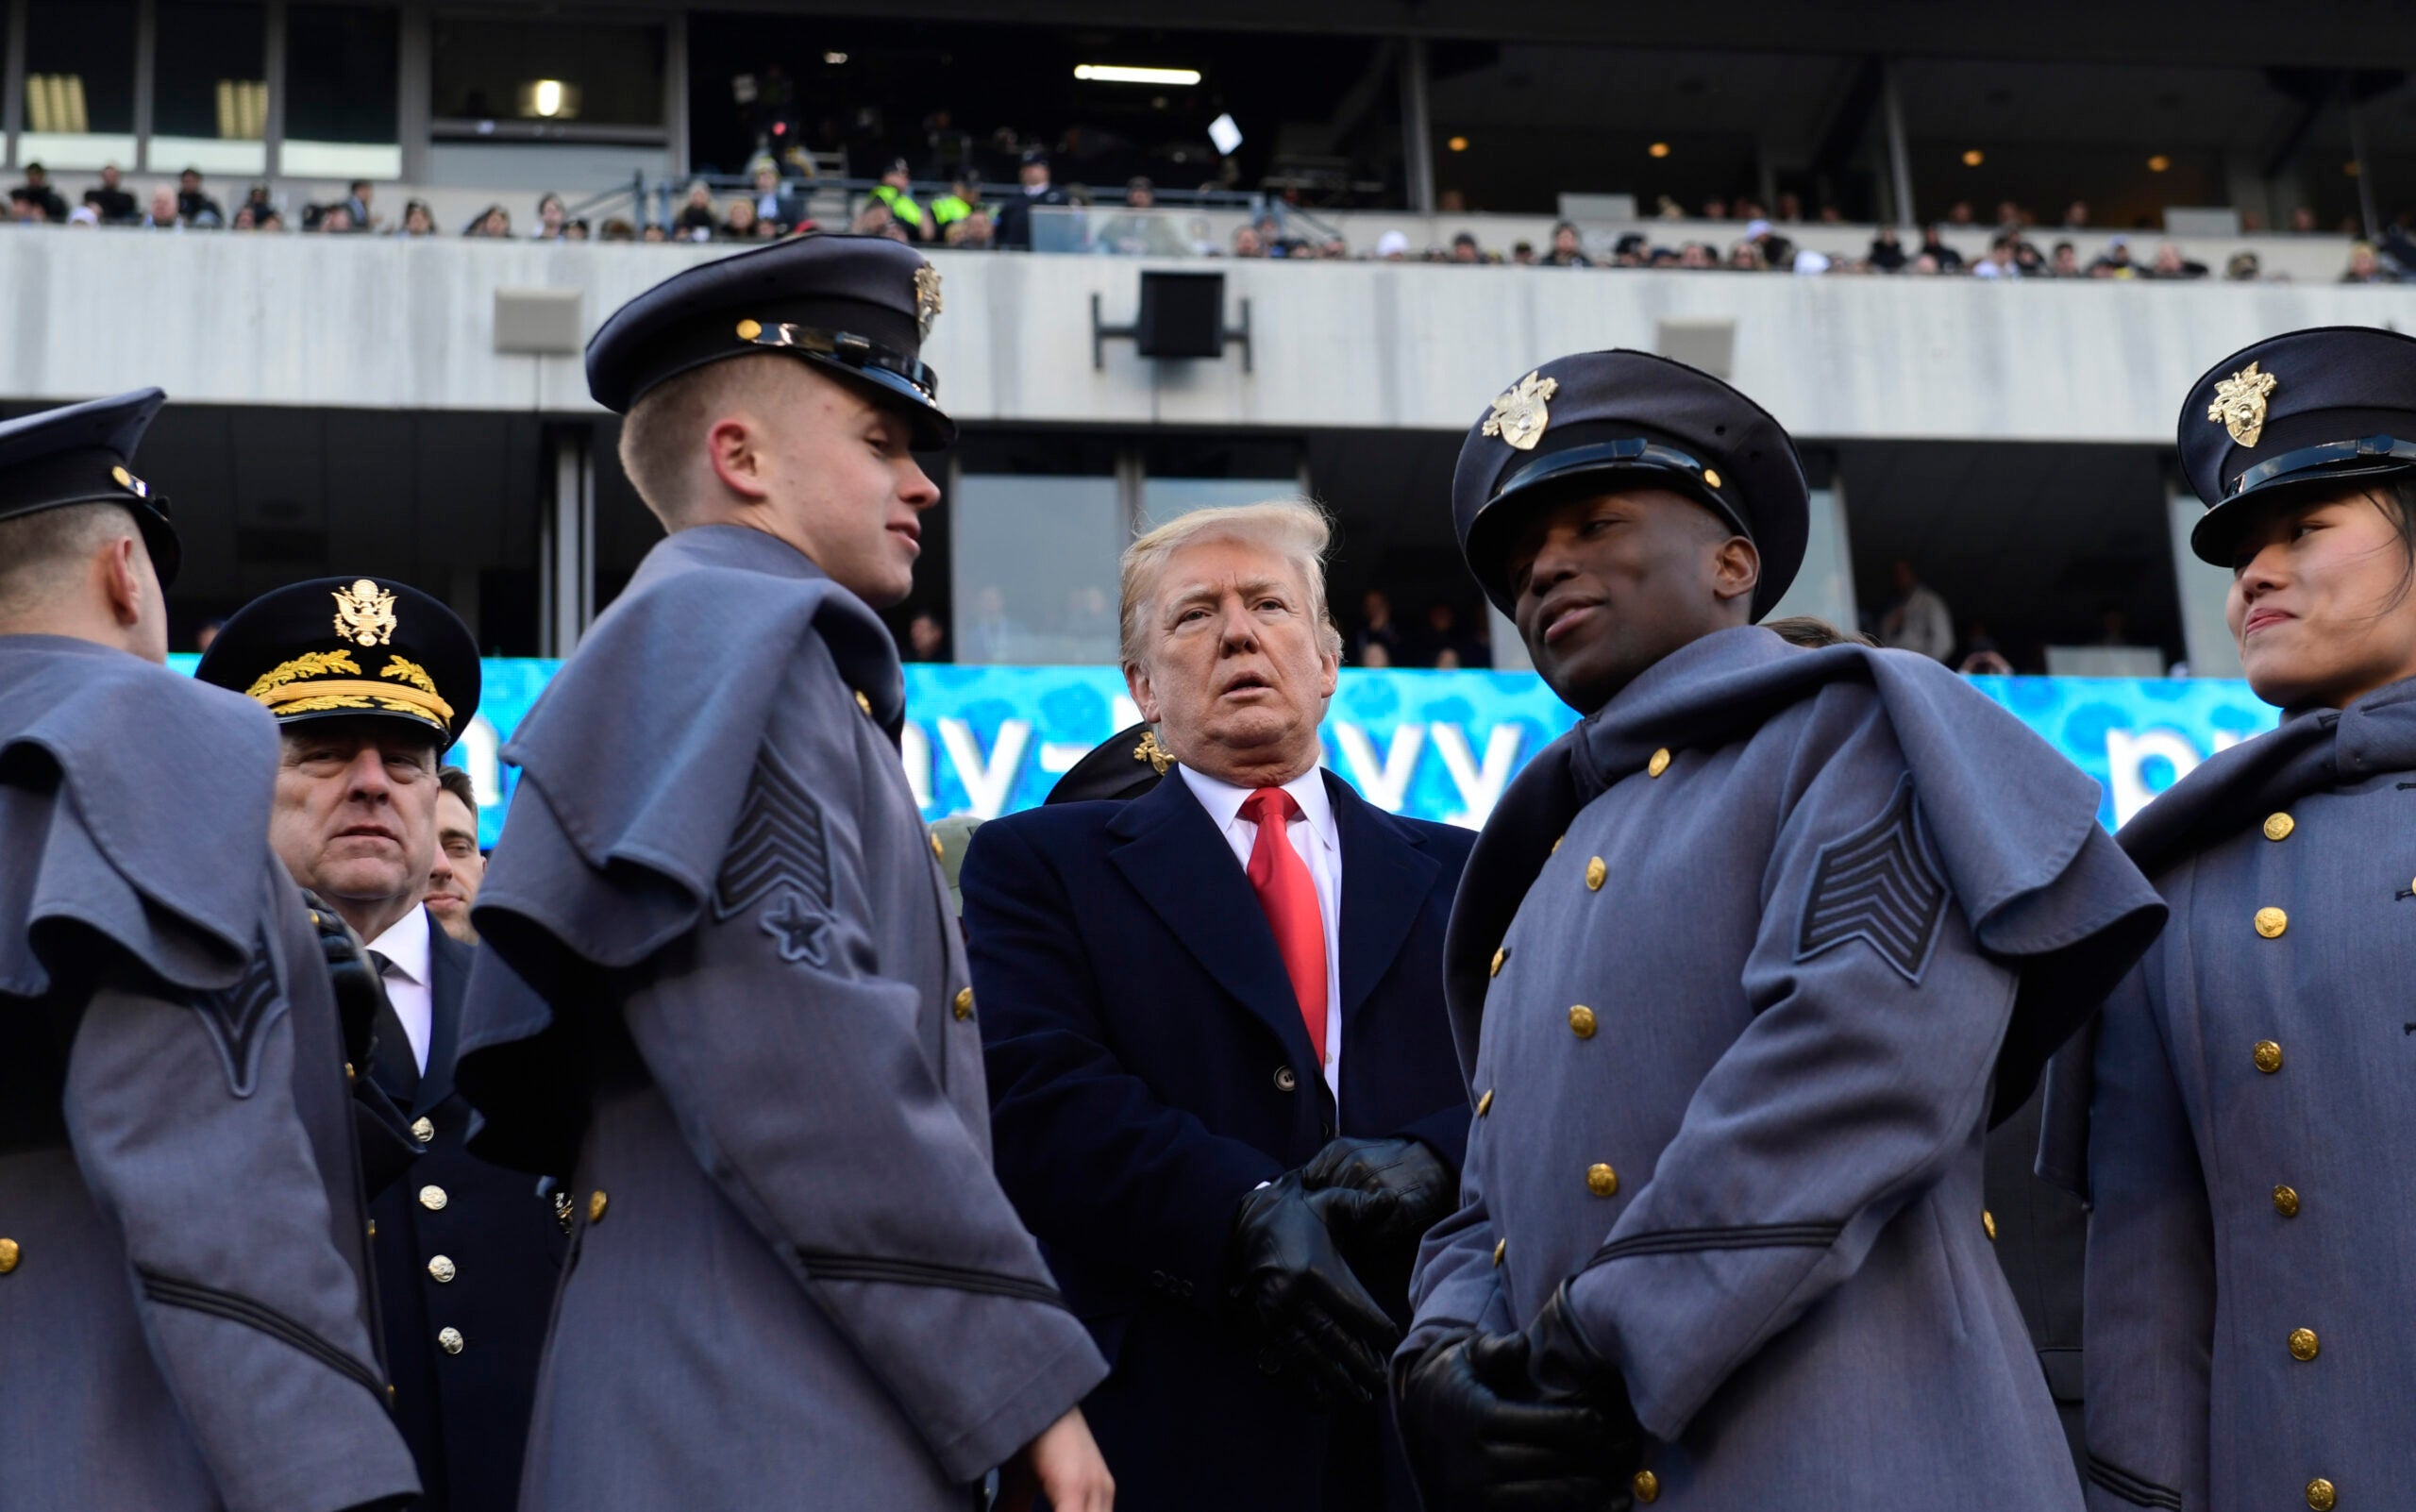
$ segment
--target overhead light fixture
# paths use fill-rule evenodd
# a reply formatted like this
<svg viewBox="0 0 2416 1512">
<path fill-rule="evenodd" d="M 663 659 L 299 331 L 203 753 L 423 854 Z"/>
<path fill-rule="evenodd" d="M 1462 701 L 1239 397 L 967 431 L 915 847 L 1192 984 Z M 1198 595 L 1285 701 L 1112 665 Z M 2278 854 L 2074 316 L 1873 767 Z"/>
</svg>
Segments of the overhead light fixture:
<svg viewBox="0 0 2416 1512">
<path fill-rule="evenodd" d="M 1654 159 L 1666 159 L 1670 155 L 1671 149 L 1669 144 L 1666 142 L 1654 142 L 1648 146 L 1648 155 Z"/>
<path fill-rule="evenodd" d="M 580 92 L 578 86 L 557 79 L 540 79 L 522 86 L 519 91 L 519 112 L 522 116 L 542 119 L 574 119 L 579 112 Z"/>
<path fill-rule="evenodd" d="M 2360 176 L 2362 170 L 2360 161 L 2357 160 L 2351 160 L 2343 163 L 2343 172 L 2347 176 L 2354 177 Z"/>
<path fill-rule="evenodd" d="M 1207 133 L 1216 151 L 1223 156 L 1230 157 L 1244 141 L 1243 134 L 1230 113 L 1222 113 L 1208 125 Z"/>
<path fill-rule="evenodd" d="M 2170 158 L 2162 154 L 2150 156 L 2145 164 L 2150 172 L 2161 174 L 2169 170 L 2171 163 Z"/>
<path fill-rule="evenodd" d="M 823 60 L 827 65 L 835 66 L 845 65 L 848 60 L 848 54 L 843 51 L 827 51 L 823 56 Z"/>
<path fill-rule="evenodd" d="M 1081 64 L 1074 67 L 1074 77 L 1079 81 L 1142 84 L 1182 87 L 1195 86 L 1201 81 L 1202 74 L 1195 69 L 1094 64 Z"/>
<path fill-rule="evenodd" d="M 1464 136 L 1454 135 L 1447 140 L 1447 148 L 1453 153 L 1463 153 L 1467 151 L 1469 145 L 1468 139 Z"/>
<path fill-rule="evenodd" d="M 1961 162 L 1968 167 L 1979 167 L 1985 160 L 1983 152 L 1978 148 L 1965 150 L 1961 156 Z"/>
</svg>

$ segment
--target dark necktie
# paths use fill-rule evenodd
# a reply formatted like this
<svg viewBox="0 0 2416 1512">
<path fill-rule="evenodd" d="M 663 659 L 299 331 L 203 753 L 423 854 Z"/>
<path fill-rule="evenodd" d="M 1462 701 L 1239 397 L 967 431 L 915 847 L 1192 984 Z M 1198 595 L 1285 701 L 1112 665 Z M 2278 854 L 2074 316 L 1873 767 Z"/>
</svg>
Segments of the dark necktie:
<svg viewBox="0 0 2416 1512">
<path fill-rule="evenodd" d="M 418 1087 L 419 1072 L 410 1038 L 391 1001 L 381 990 L 380 1007 L 374 1023 L 376 1041 L 372 1073 L 394 1099 L 407 1109 Z M 366 951 L 382 982 L 393 979 L 393 962 L 380 951 L 373 949 Z"/>
</svg>

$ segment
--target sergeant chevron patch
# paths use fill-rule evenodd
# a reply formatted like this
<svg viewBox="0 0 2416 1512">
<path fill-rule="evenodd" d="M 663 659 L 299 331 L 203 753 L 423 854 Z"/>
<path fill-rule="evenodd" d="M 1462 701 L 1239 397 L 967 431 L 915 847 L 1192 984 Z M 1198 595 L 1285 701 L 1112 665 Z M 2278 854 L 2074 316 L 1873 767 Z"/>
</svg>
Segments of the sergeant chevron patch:
<svg viewBox="0 0 2416 1512">
<path fill-rule="evenodd" d="M 758 757 L 744 807 L 716 883 L 713 916 L 724 921 L 767 899 L 778 899 L 761 920 L 786 961 L 819 964 L 833 898 L 823 814 L 814 798 L 769 748 Z"/>
<path fill-rule="evenodd" d="M 285 1006 L 265 938 L 255 947 L 252 965 L 242 981 L 227 988 L 196 996 L 192 1004 L 219 1053 L 231 1093 L 239 1099 L 252 1095 L 266 1030 L 274 1023 Z"/>
<path fill-rule="evenodd" d="M 1909 983 L 1918 984 L 1939 932 L 1947 899 L 1946 887 L 1920 833 L 1910 776 L 1902 779 L 1888 807 L 1870 824 L 1822 848 L 1804 908 L 1795 960 L 1801 962 L 1858 938 L 1865 942 Z"/>
</svg>

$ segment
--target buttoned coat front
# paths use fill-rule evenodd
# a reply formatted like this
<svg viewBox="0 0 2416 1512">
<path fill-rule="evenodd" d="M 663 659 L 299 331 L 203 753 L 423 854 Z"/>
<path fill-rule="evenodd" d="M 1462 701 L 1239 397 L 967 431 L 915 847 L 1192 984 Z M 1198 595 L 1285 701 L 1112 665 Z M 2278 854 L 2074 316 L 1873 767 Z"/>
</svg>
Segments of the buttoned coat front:
<svg viewBox="0 0 2416 1512">
<path fill-rule="evenodd" d="M 2416 1421 L 2407 1395 L 2416 1377 L 2416 1333 L 2408 1319 L 2416 1261 L 2416 682 L 2399 682 L 2340 711 L 2308 712 L 2207 762 L 2142 811 L 2122 836 L 2173 908 L 2169 929 L 2104 1008 L 2092 1056 L 2058 1061 L 2052 1084 L 2046 1169 L 2090 1192 L 2087 1429 L 2092 1512 L 2147 1507 L 2218 1512 L 2295 1507 L 2359 1509 L 2416 1505 Z"/>
<path fill-rule="evenodd" d="M 1414 1291 L 1418 1316 L 1404 1354 L 1457 1326 L 1522 1329 L 1566 1280 L 1578 1325 L 1622 1373 L 1651 1443 L 1636 1493 L 1670 1506 L 1855 1512 L 1875 1508 L 2073 1509 L 2082 1495 L 2023 1322 L 1992 1253 L 1984 1216 L 1983 1151 L 1991 1105 L 2009 1112 L 2076 1011 L 2055 1008 L 2073 984 L 2101 989 L 2138 955 L 2161 912 L 2095 822 L 2096 787 L 1994 705 L 1922 658 L 1850 647 L 1801 651 L 1750 627 L 1706 636 L 1656 664 L 1513 783 L 1470 861 L 1447 950 L 1453 1018 L 1479 1112 L 1464 1168 L 1461 1211 L 1428 1236 Z"/>
<path fill-rule="evenodd" d="M 471 1148 L 531 1170 L 571 1170 L 578 1228 L 545 1349 L 523 1481 L 523 1512 L 794 1507 L 966 1508 L 983 1476 L 1078 1403 L 1106 1369 L 991 1173 L 979 1023 L 944 882 L 898 756 L 903 684 L 893 644 L 870 611 L 788 546 L 742 527 L 699 527 L 659 544 L 507 748 L 524 774 L 477 904 L 481 953 L 473 967 L 457 1082 L 488 1121 Z"/>
</svg>

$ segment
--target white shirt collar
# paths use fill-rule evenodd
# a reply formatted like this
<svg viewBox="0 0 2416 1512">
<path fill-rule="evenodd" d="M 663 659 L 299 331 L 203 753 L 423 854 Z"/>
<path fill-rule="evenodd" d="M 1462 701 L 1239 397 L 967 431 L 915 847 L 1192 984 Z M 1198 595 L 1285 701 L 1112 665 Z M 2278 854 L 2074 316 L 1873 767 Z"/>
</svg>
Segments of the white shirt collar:
<svg viewBox="0 0 2416 1512">
<path fill-rule="evenodd" d="M 414 906 L 378 937 L 368 944 L 368 948 L 385 956 L 394 972 L 417 984 L 425 985 L 429 983 L 432 952 L 429 917 L 424 906 Z"/>
<path fill-rule="evenodd" d="M 1178 764 L 1177 769 L 1221 832 L 1229 832 L 1239 817 L 1239 810 L 1255 789 L 1238 786 Z M 1323 782 L 1321 767 L 1313 766 L 1303 774 L 1282 786 L 1294 798 L 1322 847 L 1330 851 L 1338 849 L 1331 800 Z"/>
</svg>

